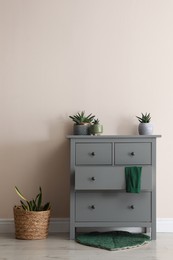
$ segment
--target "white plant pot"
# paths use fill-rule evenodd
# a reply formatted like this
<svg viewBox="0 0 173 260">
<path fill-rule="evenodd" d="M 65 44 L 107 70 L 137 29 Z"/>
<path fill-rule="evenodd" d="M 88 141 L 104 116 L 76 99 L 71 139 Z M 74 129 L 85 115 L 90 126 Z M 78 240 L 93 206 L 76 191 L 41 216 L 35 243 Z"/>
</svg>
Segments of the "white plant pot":
<svg viewBox="0 0 173 260">
<path fill-rule="evenodd" d="M 140 123 L 138 127 L 139 136 L 140 135 L 152 135 L 153 133 L 153 125 L 150 123 Z"/>
</svg>

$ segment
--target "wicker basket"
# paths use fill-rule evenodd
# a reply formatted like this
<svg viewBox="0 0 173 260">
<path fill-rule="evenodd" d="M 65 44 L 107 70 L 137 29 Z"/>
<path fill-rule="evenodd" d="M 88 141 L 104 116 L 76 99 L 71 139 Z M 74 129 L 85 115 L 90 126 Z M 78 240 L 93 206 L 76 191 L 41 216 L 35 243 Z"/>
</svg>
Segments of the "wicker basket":
<svg viewBox="0 0 173 260">
<path fill-rule="evenodd" d="M 15 232 L 15 237 L 18 239 L 32 240 L 37 239 L 43 239 L 47 238 L 48 234 L 48 229 L 50 217 L 50 210 L 44 211 L 27 211 L 23 210 L 21 206 L 15 206 L 13 209 L 14 214 Z"/>
</svg>

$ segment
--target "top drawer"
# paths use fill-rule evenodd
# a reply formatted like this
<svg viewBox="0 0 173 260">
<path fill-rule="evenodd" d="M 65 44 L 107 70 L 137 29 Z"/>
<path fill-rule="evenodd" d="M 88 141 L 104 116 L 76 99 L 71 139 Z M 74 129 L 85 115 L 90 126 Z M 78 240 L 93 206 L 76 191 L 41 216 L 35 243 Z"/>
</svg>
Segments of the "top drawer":
<svg viewBox="0 0 173 260">
<path fill-rule="evenodd" d="M 76 143 L 76 165 L 111 165 L 112 163 L 112 144 L 110 143 Z"/>
<path fill-rule="evenodd" d="M 115 164 L 120 165 L 142 165 L 140 164 L 146 165 L 150 165 L 152 164 L 151 147 L 151 143 L 116 143 L 115 146 Z"/>
</svg>

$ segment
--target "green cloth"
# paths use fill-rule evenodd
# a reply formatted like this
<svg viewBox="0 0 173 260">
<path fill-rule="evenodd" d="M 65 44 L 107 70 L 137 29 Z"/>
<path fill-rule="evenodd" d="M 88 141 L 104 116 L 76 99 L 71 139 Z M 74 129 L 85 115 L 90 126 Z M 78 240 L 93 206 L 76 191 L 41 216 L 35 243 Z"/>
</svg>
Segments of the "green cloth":
<svg viewBox="0 0 173 260">
<path fill-rule="evenodd" d="M 144 234 L 138 233 L 132 233 L 125 231 L 113 231 L 111 232 L 96 232 L 80 234 L 77 235 L 76 240 L 77 242 L 85 245 L 104 249 L 109 250 L 119 250 L 128 249 L 136 247 L 141 246 L 150 242 L 150 237 Z"/>
<path fill-rule="evenodd" d="M 139 193 L 141 188 L 141 177 L 142 167 L 133 166 L 131 167 L 125 167 L 125 172 L 126 188 L 126 192 L 133 193 Z"/>
</svg>

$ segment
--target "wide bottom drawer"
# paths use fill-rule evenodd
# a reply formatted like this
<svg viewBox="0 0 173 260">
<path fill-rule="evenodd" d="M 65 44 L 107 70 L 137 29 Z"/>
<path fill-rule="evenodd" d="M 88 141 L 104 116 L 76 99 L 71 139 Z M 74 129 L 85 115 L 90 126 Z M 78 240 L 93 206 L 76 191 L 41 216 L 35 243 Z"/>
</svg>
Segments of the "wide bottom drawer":
<svg viewBox="0 0 173 260">
<path fill-rule="evenodd" d="M 138 194 L 126 193 L 114 192 L 110 191 L 96 192 L 83 192 L 79 191 L 81 192 L 76 192 L 76 218 L 75 216 L 76 221 L 119 221 L 123 222 L 131 221 L 129 222 L 141 221 L 145 222 L 147 221 L 151 221 L 151 192 L 142 192 Z"/>
</svg>

